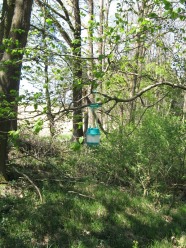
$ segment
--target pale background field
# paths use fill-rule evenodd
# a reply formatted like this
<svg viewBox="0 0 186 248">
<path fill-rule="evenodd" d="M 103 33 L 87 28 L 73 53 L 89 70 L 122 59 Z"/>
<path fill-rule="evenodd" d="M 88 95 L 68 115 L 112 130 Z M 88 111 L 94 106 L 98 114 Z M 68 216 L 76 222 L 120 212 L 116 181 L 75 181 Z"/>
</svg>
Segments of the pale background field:
<svg viewBox="0 0 186 248">
<path fill-rule="evenodd" d="M 40 136 L 50 136 L 49 123 L 47 120 L 47 118 L 46 114 L 42 114 L 43 108 L 42 106 L 38 106 L 37 110 L 34 109 L 34 106 L 19 106 L 18 111 L 18 121 L 19 125 L 26 126 L 24 127 L 30 128 L 28 127 L 33 128 L 35 122 L 36 123 L 39 119 L 43 120 L 43 128 L 39 133 Z M 57 118 L 57 120 L 55 122 L 56 135 L 61 135 L 70 136 L 72 133 L 72 121 L 68 119 L 64 116 Z M 55 107 L 54 112 L 58 112 L 58 109 L 56 108 Z M 29 122 L 29 126 L 28 124 Z"/>
</svg>

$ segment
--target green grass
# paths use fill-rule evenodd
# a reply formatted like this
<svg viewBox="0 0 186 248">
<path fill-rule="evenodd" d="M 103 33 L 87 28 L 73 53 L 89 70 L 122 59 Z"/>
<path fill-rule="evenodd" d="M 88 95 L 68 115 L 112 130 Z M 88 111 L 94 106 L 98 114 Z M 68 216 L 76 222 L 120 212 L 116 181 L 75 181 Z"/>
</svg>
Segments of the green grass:
<svg viewBox="0 0 186 248">
<path fill-rule="evenodd" d="M 100 176 L 104 171 L 100 164 L 98 167 L 99 159 L 95 157 L 94 151 L 87 150 L 82 152 L 86 157 L 87 163 L 82 159 L 81 151 L 71 152 L 63 159 L 46 158 L 44 163 L 28 158 L 21 160 L 16 166 L 19 178 L 18 178 L 5 187 L 1 187 L 0 206 L 0 248 L 37 248 L 41 247 L 62 248 L 135 248 L 154 248 L 175 247 L 182 248 L 186 247 L 185 230 L 186 232 L 186 206 L 180 202 L 167 214 L 168 205 L 154 204 L 152 197 L 146 197 L 124 185 L 119 184 L 104 180 Z"/>
</svg>

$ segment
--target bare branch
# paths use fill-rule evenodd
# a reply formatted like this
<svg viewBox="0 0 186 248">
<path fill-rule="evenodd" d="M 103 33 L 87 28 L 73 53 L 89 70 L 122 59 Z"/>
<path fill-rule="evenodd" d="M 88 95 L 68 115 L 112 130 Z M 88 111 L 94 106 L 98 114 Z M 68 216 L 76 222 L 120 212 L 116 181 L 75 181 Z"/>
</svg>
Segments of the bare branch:
<svg viewBox="0 0 186 248">
<path fill-rule="evenodd" d="M 19 171 L 14 167 L 14 170 L 18 173 L 20 174 L 29 181 L 34 188 L 35 188 L 38 195 L 40 199 L 40 201 L 42 204 L 43 200 L 41 193 L 39 189 L 35 184 L 26 174 Z"/>
<path fill-rule="evenodd" d="M 60 5 L 62 8 L 64 12 L 66 18 L 64 19 L 68 24 L 71 30 L 74 32 L 75 30 L 69 16 L 68 10 L 66 9 L 62 1 L 60 0 L 56 0 Z"/>
<path fill-rule="evenodd" d="M 72 46 L 72 42 L 70 36 L 68 34 L 57 19 L 58 18 L 53 17 L 55 16 L 49 13 L 47 15 L 51 18 L 57 27 L 62 36 L 67 43 L 70 47 Z M 47 6 L 50 10 L 56 14 L 64 20 L 68 22 L 66 18 L 64 18 L 66 17 L 62 15 L 51 7 L 51 6 L 46 4 L 39 0 L 36 0 L 37 4 L 41 7 Z"/>
<path fill-rule="evenodd" d="M 166 85 L 171 87 L 174 88 L 178 88 L 184 90 L 186 90 L 186 85 L 179 84 L 175 84 L 168 82 L 158 82 L 160 83 L 156 83 L 152 85 L 150 85 L 144 88 L 140 91 L 134 96 L 130 98 L 126 99 L 122 99 L 122 98 L 107 96 L 109 95 L 99 92 L 96 93 L 103 96 L 107 99 L 104 103 L 107 103 L 111 101 L 114 101 L 118 103 L 119 102 L 131 102 L 142 96 L 143 94 L 151 90 L 152 89 L 157 87 Z"/>
</svg>

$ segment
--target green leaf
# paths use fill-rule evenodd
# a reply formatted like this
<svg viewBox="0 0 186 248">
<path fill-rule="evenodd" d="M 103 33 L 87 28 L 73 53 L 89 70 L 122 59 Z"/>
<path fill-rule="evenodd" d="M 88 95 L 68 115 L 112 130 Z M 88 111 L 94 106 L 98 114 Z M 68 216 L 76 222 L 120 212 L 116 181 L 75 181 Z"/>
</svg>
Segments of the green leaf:
<svg viewBox="0 0 186 248">
<path fill-rule="evenodd" d="M 95 71 L 93 72 L 96 79 L 97 78 L 102 78 L 104 76 L 104 72 L 100 71 Z"/>
<path fill-rule="evenodd" d="M 53 20 L 49 18 L 48 19 L 47 17 L 46 22 L 48 25 L 52 25 L 53 24 Z"/>
<path fill-rule="evenodd" d="M 38 104 L 36 103 L 34 103 L 34 110 L 36 111 L 38 108 Z"/>
<path fill-rule="evenodd" d="M 16 148 L 18 145 L 18 141 L 20 133 L 20 130 L 15 130 L 17 131 L 11 130 L 13 131 L 9 131 L 9 136 L 10 140 L 13 144 Z"/>
<path fill-rule="evenodd" d="M 99 55 L 98 59 L 101 60 L 106 58 L 106 56 L 102 54 L 100 55 Z"/>
<path fill-rule="evenodd" d="M 83 135 L 82 137 L 80 137 L 78 141 L 79 141 L 80 144 L 82 144 L 84 140 L 84 139 Z"/>
<path fill-rule="evenodd" d="M 80 150 L 81 146 L 82 145 L 78 142 L 73 142 L 70 147 L 71 147 L 72 150 L 76 151 Z"/>
<path fill-rule="evenodd" d="M 167 1 L 168 0 L 163 0 L 165 10 L 169 10 L 172 9 L 172 5 L 171 2 Z"/>
<path fill-rule="evenodd" d="M 78 122 L 78 129 L 81 129 L 83 125 L 83 122 Z"/>
<path fill-rule="evenodd" d="M 43 120 L 42 119 L 38 119 L 34 125 L 33 130 L 34 134 L 37 134 L 42 130 L 43 126 Z"/>
<path fill-rule="evenodd" d="M 18 130 L 16 131 L 12 130 L 14 131 L 9 131 L 9 135 L 13 140 L 17 140 L 19 137 L 20 131 Z"/>
<path fill-rule="evenodd" d="M 155 13 L 153 12 L 149 14 L 148 17 L 151 18 L 157 18 L 159 16 Z"/>
</svg>

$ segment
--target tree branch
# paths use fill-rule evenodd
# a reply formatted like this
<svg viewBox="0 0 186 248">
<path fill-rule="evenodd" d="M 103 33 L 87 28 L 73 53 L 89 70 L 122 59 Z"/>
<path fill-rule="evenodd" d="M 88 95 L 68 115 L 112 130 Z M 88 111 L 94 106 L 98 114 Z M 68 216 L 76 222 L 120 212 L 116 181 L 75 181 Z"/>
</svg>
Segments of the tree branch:
<svg viewBox="0 0 186 248">
<path fill-rule="evenodd" d="M 95 92 L 98 94 L 104 96 L 107 100 L 103 103 L 107 103 L 111 101 L 114 101 L 118 103 L 119 102 L 131 102 L 142 96 L 143 94 L 151 90 L 152 89 L 157 87 L 166 85 L 171 87 L 174 88 L 178 88 L 184 90 L 186 90 L 186 85 L 178 84 L 173 84 L 169 82 L 162 82 L 158 83 L 155 84 L 151 85 L 150 85 L 144 88 L 140 91 L 134 96 L 130 98 L 126 99 L 124 99 L 116 97 L 112 97 L 106 94 L 99 92 Z"/>
<path fill-rule="evenodd" d="M 72 46 L 72 42 L 70 37 L 66 31 L 64 29 L 60 23 L 57 19 L 58 18 L 53 17 L 55 16 L 49 13 L 46 14 L 53 20 L 53 21 L 57 27 L 62 36 L 67 43 L 70 47 Z M 56 14 L 64 20 L 69 24 L 67 19 L 62 15 L 55 10 L 49 5 L 46 4 L 39 0 L 36 0 L 37 4 L 41 7 L 47 6 L 50 10 Z M 69 27 L 73 30 L 75 29 L 73 27 Z"/>
<path fill-rule="evenodd" d="M 64 19 L 68 24 L 71 30 L 74 32 L 75 30 L 69 16 L 69 14 L 62 1 L 60 0 L 56 0 L 60 5 L 62 8 L 64 12 L 66 18 Z"/>
<path fill-rule="evenodd" d="M 34 188 L 35 188 L 38 195 L 40 199 L 41 204 L 43 201 L 43 199 L 41 193 L 39 189 L 29 177 L 25 174 L 19 171 L 14 167 L 13 167 L 16 172 L 21 175 L 29 181 Z"/>
</svg>

